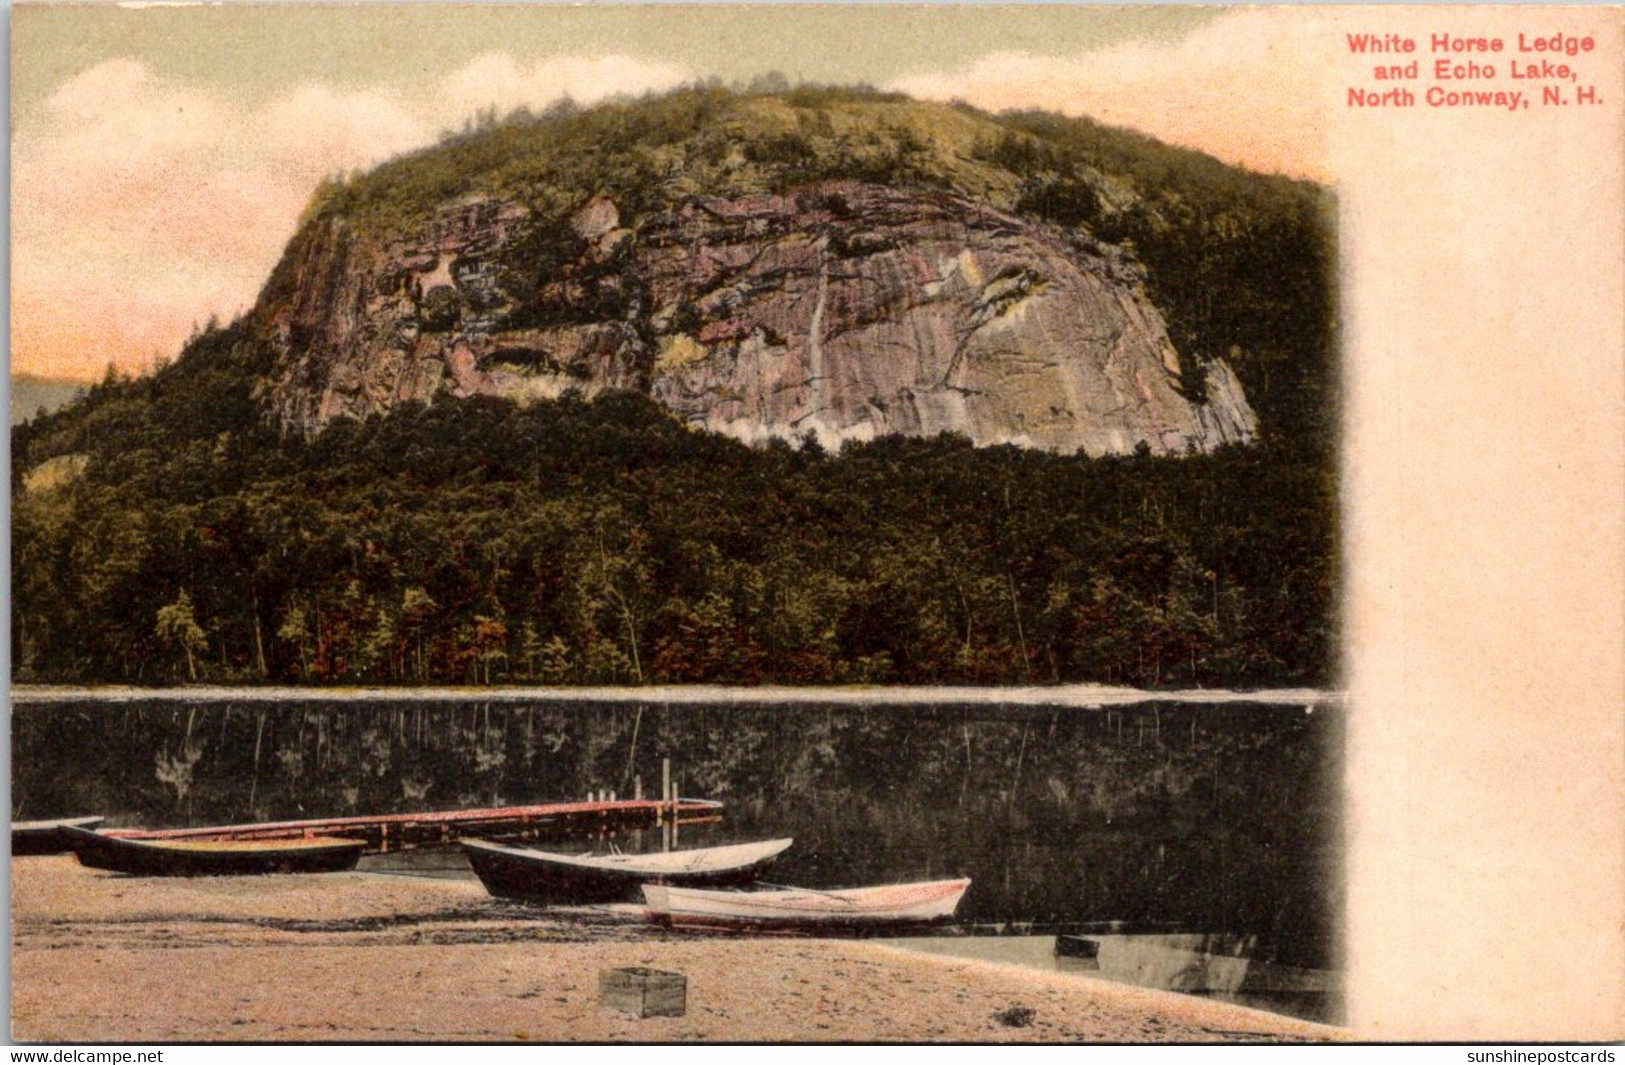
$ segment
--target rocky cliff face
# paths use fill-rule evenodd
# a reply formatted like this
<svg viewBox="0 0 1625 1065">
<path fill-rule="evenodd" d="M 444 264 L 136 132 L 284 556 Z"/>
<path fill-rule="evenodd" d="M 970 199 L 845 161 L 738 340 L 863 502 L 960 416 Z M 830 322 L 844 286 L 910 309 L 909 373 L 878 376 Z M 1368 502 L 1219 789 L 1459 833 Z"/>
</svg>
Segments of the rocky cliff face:
<svg viewBox="0 0 1625 1065">
<path fill-rule="evenodd" d="M 363 236 L 341 216 L 318 219 L 296 237 L 280 270 L 287 281 L 256 313 L 257 326 L 278 354 L 266 397 L 284 430 L 307 435 L 339 417 L 362 416 L 442 393 L 530 398 L 617 388 L 641 390 L 688 423 L 753 442 L 814 434 L 827 445 L 889 433 L 963 432 L 979 445 L 1011 443 L 1066 452 L 1122 453 L 1144 443 L 1160 454 L 1249 441 L 1258 425 L 1235 376 L 1222 362 L 1210 363 L 1200 390 L 1180 380 L 1180 362 L 1133 263 L 1114 248 L 951 195 L 840 180 L 807 185 L 784 194 L 697 198 L 626 221 L 616 203 L 600 197 L 552 225 L 516 203 L 478 198 L 448 205 L 427 222 L 384 238 Z"/>
</svg>

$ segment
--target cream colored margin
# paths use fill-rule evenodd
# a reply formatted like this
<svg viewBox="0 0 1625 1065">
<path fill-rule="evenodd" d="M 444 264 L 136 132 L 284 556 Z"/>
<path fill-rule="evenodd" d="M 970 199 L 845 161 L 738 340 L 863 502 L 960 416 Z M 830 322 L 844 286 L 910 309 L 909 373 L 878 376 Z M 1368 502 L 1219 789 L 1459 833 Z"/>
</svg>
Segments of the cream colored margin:
<svg viewBox="0 0 1625 1065">
<path fill-rule="evenodd" d="M 1624 12 L 1617 8 L 1342 9 L 1326 28 L 1495 36 L 1562 31 L 1597 37 L 1601 52 L 1585 66 L 1597 79 L 1601 105 L 1515 112 L 1352 111 L 1332 86 L 1330 138 L 1341 203 L 1346 338 L 1346 659 L 1351 707 L 1349 913 L 1353 1021 L 1363 1034 L 1389 1039 L 1618 1039 L 1625 1035 L 1625 790 L 1625 579 L 1625 257 Z"/>
</svg>

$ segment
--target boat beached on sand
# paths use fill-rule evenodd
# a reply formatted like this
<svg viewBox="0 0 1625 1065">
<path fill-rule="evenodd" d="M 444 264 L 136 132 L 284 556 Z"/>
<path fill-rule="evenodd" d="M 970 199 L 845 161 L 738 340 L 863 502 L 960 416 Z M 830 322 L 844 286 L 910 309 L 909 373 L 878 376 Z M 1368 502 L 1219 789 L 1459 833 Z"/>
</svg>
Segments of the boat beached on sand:
<svg viewBox="0 0 1625 1065">
<path fill-rule="evenodd" d="M 71 849 L 60 830 L 66 827 L 93 829 L 104 823 L 105 818 L 98 816 L 19 822 L 11 822 L 11 852 L 13 856 L 24 856 L 58 854 L 66 853 Z"/>
<path fill-rule="evenodd" d="M 860 932 L 924 926 L 950 920 L 972 881 L 960 879 L 838 890 L 783 888 L 748 892 L 705 890 L 655 884 L 643 886 L 649 918 L 658 924 L 735 930 Z"/>
<path fill-rule="evenodd" d="M 790 838 L 751 843 L 652 854 L 570 855 L 518 848 L 480 840 L 464 840 L 461 844 L 476 874 L 492 896 L 562 904 L 637 900 L 639 886 L 655 882 L 687 886 L 722 886 L 750 884 L 794 842 Z"/>
<path fill-rule="evenodd" d="M 353 869 L 366 846 L 362 841 L 325 838 L 265 841 L 152 840 L 126 839 L 73 827 L 59 829 L 81 863 L 88 867 L 139 876 L 199 876 L 337 872 Z"/>
</svg>

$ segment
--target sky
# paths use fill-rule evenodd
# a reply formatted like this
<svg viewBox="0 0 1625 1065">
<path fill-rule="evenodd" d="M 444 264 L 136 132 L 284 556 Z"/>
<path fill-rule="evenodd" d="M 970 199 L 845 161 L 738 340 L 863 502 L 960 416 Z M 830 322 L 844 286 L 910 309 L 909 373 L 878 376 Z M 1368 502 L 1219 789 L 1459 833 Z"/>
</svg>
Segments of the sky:
<svg viewBox="0 0 1625 1065">
<path fill-rule="evenodd" d="M 1326 177 L 1319 77 L 1307 40 L 1321 31 L 1311 13 L 1279 9 L 876 6 L 872 7 L 334 6 L 132 6 L 18 5 L 12 26 L 12 371 L 93 380 L 111 363 L 134 373 L 172 356 L 196 326 L 213 316 L 227 319 L 251 305 L 320 178 L 429 144 L 480 108 L 541 107 L 565 95 L 585 104 L 619 93 L 666 89 L 697 78 L 745 79 L 775 69 L 795 80 L 868 83 L 932 99 L 962 98 L 985 108 L 1042 107 L 1125 125 L 1257 169 L 1319 179 Z"/>
</svg>

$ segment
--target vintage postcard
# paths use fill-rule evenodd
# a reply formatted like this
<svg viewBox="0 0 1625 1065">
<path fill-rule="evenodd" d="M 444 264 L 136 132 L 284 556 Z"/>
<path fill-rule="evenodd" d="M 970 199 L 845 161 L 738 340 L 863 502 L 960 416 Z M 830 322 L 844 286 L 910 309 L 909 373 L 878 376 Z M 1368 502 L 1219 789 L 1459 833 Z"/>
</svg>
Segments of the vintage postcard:
<svg viewBox="0 0 1625 1065">
<path fill-rule="evenodd" d="M 27 1043 L 894 1042 L 1182 1043 L 1617 1039 L 1624 1035 L 1625 347 L 1625 19 L 1619 8 L 293 5 L 18 4 L 11 15 L 10 1037 Z"/>
</svg>

